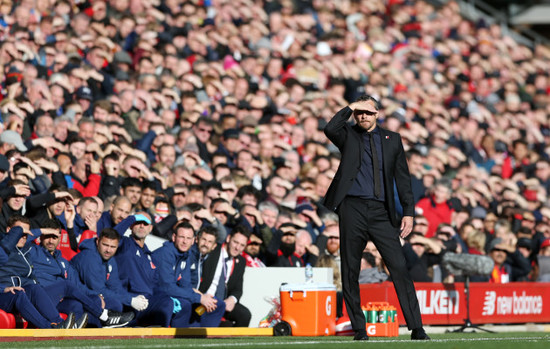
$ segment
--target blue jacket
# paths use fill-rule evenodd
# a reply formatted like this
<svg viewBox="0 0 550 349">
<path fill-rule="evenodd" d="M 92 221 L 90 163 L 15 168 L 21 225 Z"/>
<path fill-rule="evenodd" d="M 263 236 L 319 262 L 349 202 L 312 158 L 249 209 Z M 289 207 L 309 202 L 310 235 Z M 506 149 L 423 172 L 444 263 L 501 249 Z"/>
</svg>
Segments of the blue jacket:
<svg viewBox="0 0 550 349">
<path fill-rule="evenodd" d="M 88 228 L 82 217 L 77 213 L 75 216 L 74 223 L 73 227 L 76 238 L 77 237 L 81 236 L 84 231 L 89 229 Z M 64 228 L 67 230 L 67 227 L 65 222 Z"/>
<path fill-rule="evenodd" d="M 81 281 L 91 290 L 106 297 L 113 299 L 119 300 L 122 304 L 130 306 L 132 296 L 123 288 L 119 277 L 118 266 L 114 257 L 104 261 L 98 251 L 96 244 L 97 238 L 84 240 L 80 245 L 81 252 L 71 259 L 71 263 L 78 273 Z"/>
<path fill-rule="evenodd" d="M 26 286 L 37 283 L 32 264 L 30 252 L 36 246 L 32 241 L 42 234 L 39 229 L 32 230 L 33 236 L 29 236 L 25 245 L 21 248 L 16 247 L 17 243 L 23 235 L 23 228 L 16 226 L 11 228 L 7 235 L 0 243 L 1 247 L 8 256 L 7 260 L 0 269 L 0 284 L 25 287 Z"/>
<path fill-rule="evenodd" d="M 113 226 L 112 221 L 111 215 L 109 211 L 104 211 L 97 223 L 97 231 L 98 235 L 104 228 L 110 228 Z"/>
<path fill-rule="evenodd" d="M 65 280 L 78 288 L 84 293 L 95 297 L 98 293 L 90 291 L 80 280 L 77 271 L 72 266 L 69 261 L 62 257 L 62 254 L 60 250 L 55 250 L 53 255 L 47 251 L 43 246 L 34 246 L 29 253 L 34 268 L 36 280 L 43 286 L 47 286 L 61 280 Z"/>
<path fill-rule="evenodd" d="M 197 285 L 198 278 L 197 274 L 198 250 L 194 248 L 187 252 L 180 252 L 171 241 L 166 241 L 162 247 L 153 252 L 153 261 L 158 269 L 157 276 L 157 280 L 155 292 L 161 292 L 173 297 L 181 298 L 189 301 L 192 303 L 200 303 L 201 295 L 193 291 L 194 285 Z"/>
<path fill-rule="evenodd" d="M 121 237 L 118 249 L 115 257 L 119 266 L 119 273 L 120 279 L 124 288 L 134 295 L 144 295 L 147 297 L 153 294 L 157 269 L 152 257 L 152 253 L 145 244 L 143 248 L 139 246 L 133 238 L 124 236 L 124 231 L 135 222 L 134 216 L 129 216 L 117 225 L 115 228 Z"/>
</svg>

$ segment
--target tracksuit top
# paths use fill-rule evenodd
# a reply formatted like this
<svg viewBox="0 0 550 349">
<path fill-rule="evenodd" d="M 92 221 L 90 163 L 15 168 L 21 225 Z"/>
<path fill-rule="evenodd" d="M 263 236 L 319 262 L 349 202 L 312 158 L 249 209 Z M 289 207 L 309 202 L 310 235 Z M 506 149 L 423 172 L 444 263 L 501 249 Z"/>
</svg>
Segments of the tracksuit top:
<svg viewBox="0 0 550 349">
<path fill-rule="evenodd" d="M 65 280 L 76 287 L 85 294 L 92 296 L 97 296 L 97 293 L 90 290 L 80 281 L 77 271 L 72 266 L 69 261 L 62 257 L 62 254 L 60 250 L 55 250 L 52 256 L 43 246 L 34 246 L 30 253 L 35 273 L 35 276 L 39 284 L 46 286 L 54 283 L 60 280 Z"/>
<path fill-rule="evenodd" d="M 25 245 L 21 248 L 16 247 L 19 240 L 23 235 L 23 229 L 15 225 L 8 233 L 0 243 L 1 247 L 8 256 L 7 260 L 0 266 L 0 284 L 24 287 L 33 284 L 37 284 L 36 277 L 33 268 L 33 264 L 30 252 L 36 246 L 33 241 L 35 239 L 40 235 L 40 229 L 32 229 L 33 236 L 29 236 Z"/>
<path fill-rule="evenodd" d="M 83 240 L 80 245 L 81 252 L 76 255 L 71 261 L 71 263 L 78 273 L 81 281 L 91 290 L 103 295 L 104 297 L 119 300 L 122 304 L 130 306 L 132 296 L 123 287 L 119 278 L 118 265 L 114 257 L 104 261 L 97 249 L 96 243 L 97 238 Z"/>
<path fill-rule="evenodd" d="M 193 291 L 193 287 L 196 286 L 198 279 L 197 273 L 198 257 L 198 250 L 194 248 L 187 252 L 180 252 L 171 241 L 166 241 L 160 249 L 153 252 L 153 261 L 157 269 L 157 280 L 155 292 L 164 293 L 172 297 L 182 298 L 192 303 L 200 303 L 201 295 Z"/>
<path fill-rule="evenodd" d="M 154 287 L 156 281 L 155 276 L 157 271 L 157 267 L 153 261 L 152 253 L 145 244 L 142 249 L 132 237 L 122 237 L 115 257 L 119 268 L 119 275 L 123 287 L 134 295 L 144 295 L 147 297 L 152 295 Z"/>
</svg>

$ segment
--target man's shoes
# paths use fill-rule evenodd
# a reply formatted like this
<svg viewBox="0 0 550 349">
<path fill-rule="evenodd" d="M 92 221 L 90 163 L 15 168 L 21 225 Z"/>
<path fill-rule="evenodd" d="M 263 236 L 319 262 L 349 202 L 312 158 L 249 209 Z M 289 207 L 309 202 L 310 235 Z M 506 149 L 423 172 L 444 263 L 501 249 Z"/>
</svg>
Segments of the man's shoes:
<svg viewBox="0 0 550 349">
<path fill-rule="evenodd" d="M 124 312 L 124 313 L 108 310 L 108 318 L 106 321 L 102 321 L 103 328 L 116 328 L 125 326 L 133 320 L 136 315 L 132 312 Z"/>
<path fill-rule="evenodd" d="M 73 327 L 71 328 L 78 329 L 84 328 L 87 326 L 89 315 L 88 317 L 88 313 L 84 313 L 80 318 L 75 321 Z"/>
<path fill-rule="evenodd" d="M 74 320 L 74 315 L 73 313 L 69 313 L 67 316 L 67 317 L 63 322 L 56 324 L 52 324 L 52 328 L 55 329 L 72 329 L 74 325 L 75 319 Z"/>
<path fill-rule="evenodd" d="M 412 330 L 411 335 L 411 340 L 430 340 L 431 338 L 426 334 L 425 330 L 421 327 L 422 328 L 414 329 Z"/>
<path fill-rule="evenodd" d="M 356 341 L 364 341 L 369 340 L 369 339 L 368 335 L 364 332 L 357 332 L 356 334 L 355 332 L 354 339 Z"/>
</svg>

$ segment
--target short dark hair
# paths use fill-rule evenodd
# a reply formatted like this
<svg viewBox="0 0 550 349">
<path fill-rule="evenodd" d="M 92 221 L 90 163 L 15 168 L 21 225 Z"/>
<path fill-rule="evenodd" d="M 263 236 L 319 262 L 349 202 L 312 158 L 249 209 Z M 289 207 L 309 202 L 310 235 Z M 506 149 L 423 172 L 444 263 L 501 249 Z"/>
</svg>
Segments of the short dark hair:
<svg viewBox="0 0 550 349">
<path fill-rule="evenodd" d="M 212 226 L 205 226 L 200 228 L 197 234 L 198 239 L 199 238 L 204 234 L 213 235 L 217 241 L 218 237 L 218 231 L 216 227 Z"/>
<path fill-rule="evenodd" d="M 369 101 L 373 102 L 375 109 L 378 111 L 380 107 L 378 100 L 377 100 L 373 97 L 369 95 L 364 94 L 360 96 L 355 100 L 356 102 Z"/>
<path fill-rule="evenodd" d="M 141 183 L 141 188 L 142 190 L 147 189 L 151 189 L 155 191 L 156 193 L 157 189 L 156 185 L 154 181 L 147 180 L 143 180 Z"/>
<path fill-rule="evenodd" d="M 104 228 L 99 235 L 99 236 L 98 240 L 102 240 L 104 238 L 120 241 L 120 236 L 118 232 L 115 229 L 111 228 Z"/>
<path fill-rule="evenodd" d="M 195 230 L 194 228 L 189 222 L 185 221 L 181 221 L 177 223 L 174 228 L 174 232 L 172 233 L 176 234 L 178 229 L 182 228 L 183 229 L 191 229 L 195 236 Z"/>
<path fill-rule="evenodd" d="M 78 207 L 83 207 L 85 203 L 90 202 L 92 202 L 96 204 L 96 205 L 100 205 L 94 197 L 84 197 L 82 198 L 81 198 L 78 204 Z"/>
<path fill-rule="evenodd" d="M 253 186 L 251 185 L 245 185 L 241 187 L 240 187 L 238 191 L 237 192 L 236 197 L 242 199 L 245 195 L 249 194 L 254 196 L 258 202 L 261 200 L 261 192 Z"/>
<path fill-rule="evenodd" d="M 61 225 L 57 219 L 55 219 L 49 218 L 41 222 L 40 227 L 42 229 L 54 229 L 59 230 L 61 229 Z"/>
<path fill-rule="evenodd" d="M 141 188 L 142 186 L 142 184 L 140 180 L 136 178 L 132 177 L 127 177 L 122 181 L 121 186 L 124 189 L 128 187 L 137 187 Z"/>
<path fill-rule="evenodd" d="M 29 218 L 28 217 L 17 214 L 10 216 L 7 222 L 7 227 L 11 228 L 18 222 L 24 223 L 29 225 L 30 227 L 31 223 L 31 222 Z"/>
<path fill-rule="evenodd" d="M 250 237 L 251 233 L 248 227 L 244 226 L 246 225 L 238 224 L 240 225 L 235 226 L 231 232 L 230 235 L 231 237 L 237 234 L 241 234 L 245 236 L 248 240 Z"/>
</svg>

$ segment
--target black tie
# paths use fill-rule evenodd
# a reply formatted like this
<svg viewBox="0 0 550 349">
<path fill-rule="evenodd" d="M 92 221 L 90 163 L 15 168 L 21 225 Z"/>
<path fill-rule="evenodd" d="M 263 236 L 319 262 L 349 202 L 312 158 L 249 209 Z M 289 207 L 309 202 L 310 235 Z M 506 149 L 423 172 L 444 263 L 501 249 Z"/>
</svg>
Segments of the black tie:
<svg viewBox="0 0 550 349">
<path fill-rule="evenodd" d="M 377 199 L 380 196 L 381 188 L 378 157 L 377 151 L 374 140 L 374 136 L 372 133 L 368 133 L 369 138 L 370 142 L 370 146 L 372 155 L 373 168 L 374 176 L 374 194 Z"/>
</svg>

